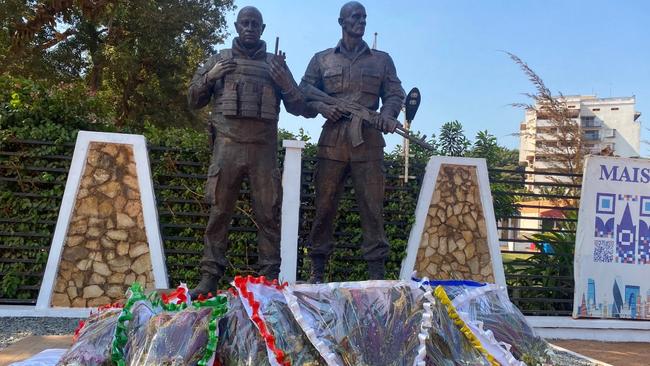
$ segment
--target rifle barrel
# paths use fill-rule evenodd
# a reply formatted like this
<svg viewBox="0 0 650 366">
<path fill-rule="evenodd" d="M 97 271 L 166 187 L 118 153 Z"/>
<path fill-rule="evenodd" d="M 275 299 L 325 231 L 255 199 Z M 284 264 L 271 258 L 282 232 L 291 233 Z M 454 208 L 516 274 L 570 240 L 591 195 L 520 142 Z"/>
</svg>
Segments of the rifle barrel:
<svg viewBox="0 0 650 366">
<path fill-rule="evenodd" d="M 401 128 L 398 127 L 395 131 L 397 134 L 428 150 L 433 151 L 435 151 L 434 147 L 431 145 L 411 135 L 406 131 L 405 131 Z"/>
</svg>

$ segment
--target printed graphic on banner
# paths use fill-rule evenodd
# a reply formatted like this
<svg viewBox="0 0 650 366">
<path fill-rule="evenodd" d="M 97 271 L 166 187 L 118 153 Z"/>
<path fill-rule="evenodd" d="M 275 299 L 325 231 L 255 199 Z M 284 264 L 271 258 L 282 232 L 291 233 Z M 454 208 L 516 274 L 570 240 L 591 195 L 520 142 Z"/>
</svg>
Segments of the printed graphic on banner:
<svg viewBox="0 0 650 366">
<path fill-rule="evenodd" d="M 574 317 L 620 318 L 631 319 L 650 319 L 650 266 L 650 163 L 644 160 L 623 158 L 601 157 L 589 157 L 585 165 L 584 178 L 582 188 L 578 228 L 576 236 L 575 271 Z"/>
<path fill-rule="evenodd" d="M 637 256 L 639 264 L 650 264 L 650 228 L 645 220 L 639 220 L 639 225 L 638 254 Z"/>
<path fill-rule="evenodd" d="M 635 237 L 636 227 L 633 223 L 630 211 L 629 205 L 626 205 L 621 221 L 617 225 L 616 239 L 617 251 L 617 262 L 622 263 L 634 263 L 636 246 L 635 243 Z"/>
<path fill-rule="evenodd" d="M 595 224 L 596 228 L 594 236 L 600 238 L 605 238 L 614 239 L 614 218 L 612 217 L 608 219 L 607 217 L 598 217 L 597 215 Z"/>
</svg>

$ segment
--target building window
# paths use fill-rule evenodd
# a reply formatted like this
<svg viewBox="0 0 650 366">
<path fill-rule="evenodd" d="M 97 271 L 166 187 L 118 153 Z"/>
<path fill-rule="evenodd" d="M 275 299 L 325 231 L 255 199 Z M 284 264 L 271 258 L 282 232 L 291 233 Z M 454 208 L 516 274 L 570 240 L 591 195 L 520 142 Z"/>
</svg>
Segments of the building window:
<svg viewBox="0 0 650 366">
<path fill-rule="evenodd" d="M 606 129 L 604 132 L 604 137 L 610 138 L 614 138 L 616 135 L 616 129 Z"/>
<path fill-rule="evenodd" d="M 595 116 L 582 116 L 581 119 L 581 126 L 584 127 L 588 128 L 595 127 L 600 127 L 600 122 L 595 119 Z"/>
<path fill-rule="evenodd" d="M 558 145 L 558 141 L 549 141 L 538 140 L 537 139 L 536 144 L 538 147 L 557 147 Z"/>
<path fill-rule="evenodd" d="M 599 140 L 599 131 L 586 131 L 584 134 L 584 136 L 585 140 L 590 141 Z"/>
<path fill-rule="evenodd" d="M 611 110 L 614 111 L 619 110 L 619 108 L 617 107 L 612 107 Z"/>
<path fill-rule="evenodd" d="M 600 108 L 593 108 L 592 111 L 600 111 Z"/>
<path fill-rule="evenodd" d="M 554 127 L 538 127 L 537 126 L 536 131 L 538 134 L 551 134 L 556 133 L 557 129 Z"/>
</svg>

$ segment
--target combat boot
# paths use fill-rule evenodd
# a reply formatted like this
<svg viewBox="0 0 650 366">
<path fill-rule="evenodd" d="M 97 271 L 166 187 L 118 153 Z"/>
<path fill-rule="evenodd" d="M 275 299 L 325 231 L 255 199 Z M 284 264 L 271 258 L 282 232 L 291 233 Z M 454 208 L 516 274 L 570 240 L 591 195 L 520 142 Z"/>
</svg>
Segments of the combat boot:
<svg viewBox="0 0 650 366">
<path fill-rule="evenodd" d="M 198 298 L 199 294 L 203 294 L 205 297 L 209 293 L 216 295 L 218 288 L 218 284 L 221 277 L 217 275 L 209 273 L 205 273 L 201 275 L 201 279 L 199 283 L 194 289 L 190 290 L 190 295 L 192 299 Z"/>
<path fill-rule="evenodd" d="M 384 280 L 385 278 L 385 264 L 384 260 L 374 260 L 372 261 L 368 261 L 368 267 L 369 279 L 372 280 Z"/>
<path fill-rule="evenodd" d="M 308 282 L 312 284 L 319 284 L 324 282 L 324 276 L 325 272 L 326 260 L 324 257 L 313 257 L 311 260 L 311 268 L 310 277 Z"/>
</svg>

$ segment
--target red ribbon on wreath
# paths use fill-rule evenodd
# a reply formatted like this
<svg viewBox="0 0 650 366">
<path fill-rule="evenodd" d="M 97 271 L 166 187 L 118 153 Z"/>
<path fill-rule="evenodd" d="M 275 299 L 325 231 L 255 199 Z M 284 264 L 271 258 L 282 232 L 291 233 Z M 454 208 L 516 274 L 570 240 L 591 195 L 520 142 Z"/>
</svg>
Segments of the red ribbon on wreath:
<svg viewBox="0 0 650 366">
<path fill-rule="evenodd" d="M 239 290 L 243 298 L 246 299 L 252 311 L 251 320 L 255 323 L 261 334 L 267 346 L 273 353 L 277 362 L 283 366 L 291 366 L 290 360 L 287 360 L 284 352 L 276 347 L 276 340 L 274 336 L 269 330 L 260 315 L 260 303 L 254 298 L 254 294 L 248 291 L 247 287 L 248 283 L 261 284 L 281 290 L 285 288 L 288 284 L 286 282 L 283 284 L 279 284 L 277 280 L 269 281 L 263 276 L 255 277 L 250 275 L 246 277 L 236 276 L 234 280 L 235 285 Z"/>
</svg>

